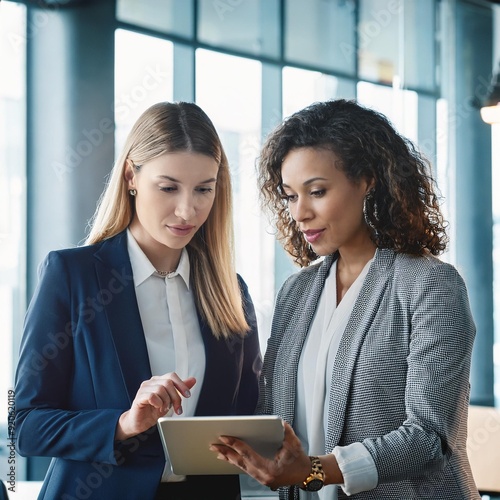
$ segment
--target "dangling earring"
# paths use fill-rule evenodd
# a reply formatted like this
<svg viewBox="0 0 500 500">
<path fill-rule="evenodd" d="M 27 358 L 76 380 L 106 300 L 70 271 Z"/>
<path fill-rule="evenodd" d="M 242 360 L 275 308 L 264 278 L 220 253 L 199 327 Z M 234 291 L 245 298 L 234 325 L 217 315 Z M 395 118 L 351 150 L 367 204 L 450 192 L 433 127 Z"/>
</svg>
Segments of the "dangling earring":
<svg viewBox="0 0 500 500">
<path fill-rule="evenodd" d="M 376 203 L 374 200 L 372 191 L 369 191 L 365 196 L 363 203 L 363 213 L 366 224 L 376 233 L 377 231 L 376 225 L 373 223 L 378 221 L 378 213 Z M 368 206 L 372 204 L 372 207 Z M 370 208 L 372 209 L 370 214 Z"/>
<path fill-rule="evenodd" d="M 130 189 L 129 192 L 130 195 L 134 197 L 136 196 L 137 192 L 137 190 L 135 189 Z"/>
</svg>

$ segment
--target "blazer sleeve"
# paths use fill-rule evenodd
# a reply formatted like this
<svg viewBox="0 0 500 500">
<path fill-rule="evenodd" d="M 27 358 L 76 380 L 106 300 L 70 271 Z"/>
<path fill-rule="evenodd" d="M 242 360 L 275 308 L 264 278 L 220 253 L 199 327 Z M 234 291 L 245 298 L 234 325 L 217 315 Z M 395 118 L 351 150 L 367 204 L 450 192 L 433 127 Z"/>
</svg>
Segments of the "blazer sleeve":
<svg viewBox="0 0 500 500">
<path fill-rule="evenodd" d="M 254 306 L 246 284 L 240 276 L 238 278 L 242 295 L 243 303 L 245 314 L 249 327 L 249 331 L 242 340 L 238 339 L 238 341 L 243 341 L 243 358 L 241 376 L 239 387 L 237 405 L 237 414 L 242 415 L 249 415 L 254 414 L 257 402 L 259 390 L 258 383 L 262 365 L 262 359 L 260 347 L 256 315 Z"/>
<path fill-rule="evenodd" d="M 79 308 L 72 295 L 69 273 L 59 252 L 51 252 L 40 267 L 39 282 L 27 312 L 16 375 L 15 386 L 16 410 L 16 433 L 18 452 L 24 456 L 40 456 L 61 457 L 74 460 L 102 462 L 116 464 L 114 445 L 115 426 L 123 409 L 77 409 L 78 394 L 74 391 L 92 391 L 92 380 L 88 381 L 89 386 L 76 388 L 73 384 L 76 357 L 74 345 L 74 338 L 77 322 L 86 320 L 79 315 Z"/>
<path fill-rule="evenodd" d="M 406 419 L 400 427 L 385 435 L 363 440 L 364 444 L 373 457 L 378 470 L 379 482 L 390 482 L 442 470 L 456 449 L 462 446 L 466 423 L 469 400 L 469 378 L 471 355 L 475 333 L 475 328 L 470 309 L 464 281 L 452 265 L 441 263 L 440 265 L 430 266 L 427 272 L 417 277 L 410 287 L 402 285 L 408 291 L 411 322 L 405 393 Z"/>
<path fill-rule="evenodd" d="M 274 312 L 273 319 L 273 325 L 271 329 L 271 334 L 268 339 L 264 357 L 261 375 L 259 381 L 259 395 L 256 413 L 259 414 L 271 414 L 275 413 L 273 395 L 274 394 L 273 385 L 275 365 L 279 346 L 281 339 L 276 333 L 277 329 L 274 327 L 277 315 Z M 279 290 L 276 303 L 279 303 L 281 292 Z"/>
<path fill-rule="evenodd" d="M 293 315 L 292 311 L 303 308 L 303 305 L 297 297 L 294 286 L 301 273 L 296 273 L 287 278 L 279 290 L 275 300 L 274 310 L 271 328 L 271 333 L 268 339 L 264 357 L 261 375 L 259 381 L 259 397 L 256 414 L 274 414 L 279 413 L 275 403 L 277 399 L 282 401 L 283 397 L 279 393 L 275 394 L 275 389 L 274 385 L 276 373 L 276 365 L 282 361 L 278 359 L 278 354 L 282 339 L 284 324 L 288 324 Z M 290 388 L 289 392 L 293 392 L 295 388 Z M 299 293 L 299 297 L 305 296 Z M 286 418 L 286 415 L 280 415 Z"/>
</svg>

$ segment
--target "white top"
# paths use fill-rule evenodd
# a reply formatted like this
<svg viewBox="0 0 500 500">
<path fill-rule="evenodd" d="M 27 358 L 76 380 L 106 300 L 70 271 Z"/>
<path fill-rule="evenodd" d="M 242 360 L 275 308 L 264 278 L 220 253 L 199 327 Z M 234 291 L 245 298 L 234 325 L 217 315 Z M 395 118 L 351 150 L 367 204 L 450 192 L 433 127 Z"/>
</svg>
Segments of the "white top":
<svg viewBox="0 0 500 500">
<path fill-rule="evenodd" d="M 205 351 L 193 295 L 189 287 L 190 267 L 188 252 L 183 249 L 177 270 L 165 277 L 159 275 L 134 238 L 131 232 L 127 229 L 127 242 L 137 300 L 146 342 L 152 375 L 162 375 L 175 371 L 182 380 L 192 375 L 197 381 L 191 391 L 191 397 L 182 399 L 183 417 L 194 416 L 203 381 L 205 369 Z M 183 479 L 183 476 L 176 476 L 171 473 L 170 462 L 166 456 L 167 461 L 162 481 Z M 178 416 L 171 411 L 166 415 L 174 418 Z"/>
<path fill-rule="evenodd" d="M 308 455 L 325 455 L 325 435 L 328 423 L 328 404 L 332 379 L 333 365 L 341 339 L 373 258 L 365 266 L 360 274 L 337 306 L 336 274 L 337 270 L 337 261 L 333 263 L 321 294 L 317 309 L 302 351 L 298 367 L 296 409 L 294 424 L 295 431 Z M 371 489 L 377 485 L 378 475 L 374 461 L 365 446 L 359 442 L 343 447 L 337 446 L 333 450 L 344 478 L 343 490 L 348 495 Z M 337 500 L 337 485 L 328 485 L 316 493 L 300 491 L 300 499 L 306 499 Z"/>
</svg>

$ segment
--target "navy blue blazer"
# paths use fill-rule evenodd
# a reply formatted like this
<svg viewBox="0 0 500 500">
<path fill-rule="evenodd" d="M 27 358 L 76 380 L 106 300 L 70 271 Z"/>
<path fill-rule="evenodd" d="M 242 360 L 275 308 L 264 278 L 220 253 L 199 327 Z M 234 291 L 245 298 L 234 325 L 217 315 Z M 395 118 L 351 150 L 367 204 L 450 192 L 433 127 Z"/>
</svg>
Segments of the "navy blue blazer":
<svg viewBox="0 0 500 500">
<path fill-rule="evenodd" d="M 40 267 L 40 280 L 27 312 L 16 377 L 16 432 L 18 451 L 23 456 L 53 456 L 39 499 L 153 499 L 166 461 L 157 427 L 123 442 L 114 442 L 115 428 L 120 415 L 129 408 L 141 383 L 151 377 L 148 354 L 136 298 L 125 232 L 95 245 L 51 252 Z M 206 356 L 205 376 L 195 415 L 224 415 L 253 414 L 256 406 L 261 359 L 255 312 L 246 284 L 238 276 L 250 331 L 244 338 L 217 340 L 203 320 L 199 318 Z"/>
</svg>

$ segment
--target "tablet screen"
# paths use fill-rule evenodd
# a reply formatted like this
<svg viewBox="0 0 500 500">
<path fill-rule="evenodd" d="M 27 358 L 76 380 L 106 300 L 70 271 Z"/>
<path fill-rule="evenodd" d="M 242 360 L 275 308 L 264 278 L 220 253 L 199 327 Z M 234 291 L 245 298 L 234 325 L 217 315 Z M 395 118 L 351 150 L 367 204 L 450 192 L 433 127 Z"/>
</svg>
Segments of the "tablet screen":
<svg viewBox="0 0 500 500">
<path fill-rule="evenodd" d="M 217 453 L 209 450 L 211 444 L 219 442 L 217 437 L 224 435 L 237 437 L 247 442 L 260 454 L 268 458 L 272 458 L 281 446 L 284 435 L 283 421 L 280 417 L 267 415 L 253 415 L 251 416 L 212 417 L 163 417 L 158 420 L 158 426 L 165 451 L 169 458 L 172 465 L 173 473 L 181 475 L 206 474 L 245 474 L 241 469 L 225 461 L 217 459 Z"/>
</svg>

